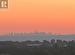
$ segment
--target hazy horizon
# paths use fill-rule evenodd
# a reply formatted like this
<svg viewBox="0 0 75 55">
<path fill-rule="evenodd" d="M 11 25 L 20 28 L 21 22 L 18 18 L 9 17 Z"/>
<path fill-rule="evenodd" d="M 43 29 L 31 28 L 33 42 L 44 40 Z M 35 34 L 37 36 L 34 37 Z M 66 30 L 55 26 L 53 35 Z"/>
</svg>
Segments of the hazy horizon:
<svg viewBox="0 0 75 55">
<path fill-rule="evenodd" d="M 75 34 L 71 35 L 70 34 L 68 35 L 61 35 L 48 33 L 40 32 L 35 32 L 33 33 L 11 33 L 4 35 L 0 35 L 0 41 L 21 41 L 32 40 L 30 41 L 34 40 L 32 41 L 36 40 L 43 41 L 43 40 L 47 40 L 56 39 L 69 41 L 70 40 L 75 40 Z"/>
<path fill-rule="evenodd" d="M 55 35 L 75 35 L 75 33 L 55 33 L 49 32 L 37 31 L 34 31 L 30 32 L 8 32 L 0 33 L 0 35 L 8 35 L 12 33 L 13 34 L 17 34 L 15 33 L 22 34 L 20 33 L 24 34 L 27 34 L 32 33 L 33 34 L 38 33 L 38 34 L 42 33 Z"/>
</svg>

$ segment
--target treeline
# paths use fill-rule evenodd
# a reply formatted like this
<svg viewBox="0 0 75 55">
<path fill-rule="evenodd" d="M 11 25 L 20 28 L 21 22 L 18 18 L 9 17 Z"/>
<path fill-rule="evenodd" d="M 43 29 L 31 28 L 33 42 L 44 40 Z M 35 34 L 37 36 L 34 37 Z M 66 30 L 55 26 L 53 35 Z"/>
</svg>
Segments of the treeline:
<svg viewBox="0 0 75 55">
<path fill-rule="evenodd" d="M 26 41 L 18 42 L 16 41 L 17 42 L 9 41 L 0 41 L 0 55 L 75 55 L 75 41 L 74 40 L 70 41 L 60 40 L 55 40 L 53 39 L 50 41 L 43 40 L 43 42 L 37 41 Z"/>
<path fill-rule="evenodd" d="M 68 41 L 64 40 L 57 40 L 53 39 L 49 41 L 45 40 L 41 41 L 43 42 L 37 40 L 35 41 L 29 41 L 31 40 L 25 41 L 20 41 L 22 42 L 16 41 L 0 41 L 0 48 L 3 47 L 8 47 L 8 46 L 12 47 L 10 46 L 15 47 L 28 47 L 26 46 L 32 47 L 36 46 L 37 47 L 75 47 L 75 40 Z"/>
</svg>

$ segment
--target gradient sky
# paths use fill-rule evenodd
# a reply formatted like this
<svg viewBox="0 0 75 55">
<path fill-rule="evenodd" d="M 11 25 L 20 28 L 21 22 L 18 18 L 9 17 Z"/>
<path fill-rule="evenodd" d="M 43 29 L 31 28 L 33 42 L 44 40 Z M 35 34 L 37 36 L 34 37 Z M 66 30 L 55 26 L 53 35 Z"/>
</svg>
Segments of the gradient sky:
<svg viewBox="0 0 75 55">
<path fill-rule="evenodd" d="M 0 9 L 0 33 L 15 32 L 31 32 L 36 30 L 40 31 L 56 33 L 63 33 L 67 34 L 65 33 L 75 34 L 75 0 L 9 0 L 9 8 L 7 9 Z"/>
</svg>

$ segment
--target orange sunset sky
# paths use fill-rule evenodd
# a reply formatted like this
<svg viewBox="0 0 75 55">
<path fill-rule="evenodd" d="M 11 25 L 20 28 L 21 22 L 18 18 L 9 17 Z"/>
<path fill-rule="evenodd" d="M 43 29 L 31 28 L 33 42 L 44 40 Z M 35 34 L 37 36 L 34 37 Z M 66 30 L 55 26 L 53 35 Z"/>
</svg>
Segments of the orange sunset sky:
<svg viewBox="0 0 75 55">
<path fill-rule="evenodd" d="M 0 33 L 16 32 L 33 32 L 33 31 L 37 30 L 41 32 L 49 32 L 56 33 L 71 34 L 75 34 L 75 0 L 9 0 L 9 8 L 7 9 L 1 9 L 0 7 Z"/>
</svg>

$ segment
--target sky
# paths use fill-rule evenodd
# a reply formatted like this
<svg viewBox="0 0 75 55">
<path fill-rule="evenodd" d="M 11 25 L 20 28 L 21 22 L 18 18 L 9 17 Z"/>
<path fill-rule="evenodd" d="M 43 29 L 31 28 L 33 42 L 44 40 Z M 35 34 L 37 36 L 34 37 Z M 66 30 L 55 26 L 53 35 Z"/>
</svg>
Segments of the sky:
<svg viewBox="0 0 75 55">
<path fill-rule="evenodd" d="M 1 9 L 0 7 L 0 33 L 16 32 L 32 32 L 38 30 L 36 31 L 43 32 L 49 32 L 61 34 L 75 34 L 75 0 L 9 0 L 9 8 L 7 9 Z"/>
</svg>

